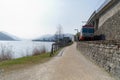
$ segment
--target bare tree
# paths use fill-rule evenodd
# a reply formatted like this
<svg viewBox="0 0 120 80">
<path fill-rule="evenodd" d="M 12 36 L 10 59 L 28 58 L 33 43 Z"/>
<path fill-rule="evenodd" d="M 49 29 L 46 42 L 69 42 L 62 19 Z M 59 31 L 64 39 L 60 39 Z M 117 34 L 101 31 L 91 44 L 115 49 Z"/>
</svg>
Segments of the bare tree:
<svg viewBox="0 0 120 80">
<path fill-rule="evenodd" d="M 65 36 L 63 34 L 63 29 L 60 23 L 57 28 L 57 30 L 55 34 L 55 38 L 57 42 L 58 41 Z"/>
</svg>

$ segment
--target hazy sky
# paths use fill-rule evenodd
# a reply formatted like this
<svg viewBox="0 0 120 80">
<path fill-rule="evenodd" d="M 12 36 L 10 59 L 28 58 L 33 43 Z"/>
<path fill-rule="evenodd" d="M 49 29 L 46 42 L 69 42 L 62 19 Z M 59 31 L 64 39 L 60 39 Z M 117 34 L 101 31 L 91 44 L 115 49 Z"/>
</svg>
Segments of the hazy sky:
<svg viewBox="0 0 120 80">
<path fill-rule="evenodd" d="M 98 8 L 105 0 L 0 0 L 0 31 L 8 32 L 8 33 L 12 34 L 21 38 L 27 38 L 25 39 L 35 38 L 41 36 L 45 34 L 54 34 L 56 31 L 57 26 L 60 24 L 62 25 L 64 32 L 65 33 L 70 33 L 74 34 L 77 32 L 73 29 L 78 28 L 80 31 L 81 25 L 83 25 L 82 21 L 87 21 L 90 16 L 94 10 Z"/>
</svg>

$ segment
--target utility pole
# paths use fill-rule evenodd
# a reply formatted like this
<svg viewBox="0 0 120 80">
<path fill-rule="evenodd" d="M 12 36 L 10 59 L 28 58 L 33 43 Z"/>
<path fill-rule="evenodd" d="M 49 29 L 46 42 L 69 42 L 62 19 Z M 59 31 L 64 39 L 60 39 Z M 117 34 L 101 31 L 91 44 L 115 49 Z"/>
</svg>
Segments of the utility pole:
<svg viewBox="0 0 120 80">
<path fill-rule="evenodd" d="M 75 40 L 78 41 L 79 35 L 78 36 L 79 30 L 77 29 L 73 29 L 78 32 L 77 33 L 75 36 Z"/>
</svg>

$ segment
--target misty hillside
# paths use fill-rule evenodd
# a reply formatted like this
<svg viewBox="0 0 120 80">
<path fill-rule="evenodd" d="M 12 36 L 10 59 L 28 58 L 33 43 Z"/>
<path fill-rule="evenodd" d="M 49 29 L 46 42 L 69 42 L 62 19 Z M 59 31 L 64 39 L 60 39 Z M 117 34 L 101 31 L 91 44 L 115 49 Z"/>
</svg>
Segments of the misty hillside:
<svg viewBox="0 0 120 80">
<path fill-rule="evenodd" d="M 35 39 L 32 40 L 34 41 L 41 41 L 46 40 L 53 41 L 55 39 L 53 35 L 47 34 L 48 35 L 44 35 Z"/>
<path fill-rule="evenodd" d="M 17 37 L 5 32 L 0 32 L 0 40 L 12 41 L 19 40 L 21 39 L 18 38 Z"/>
<path fill-rule="evenodd" d="M 32 40 L 35 41 L 54 41 L 56 36 L 57 36 L 59 35 L 54 36 L 56 35 L 45 35 L 43 36 Z M 60 36 L 62 39 L 63 35 L 64 37 L 68 37 L 72 39 L 73 37 L 73 35 L 71 34 L 63 34 Z"/>
</svg>

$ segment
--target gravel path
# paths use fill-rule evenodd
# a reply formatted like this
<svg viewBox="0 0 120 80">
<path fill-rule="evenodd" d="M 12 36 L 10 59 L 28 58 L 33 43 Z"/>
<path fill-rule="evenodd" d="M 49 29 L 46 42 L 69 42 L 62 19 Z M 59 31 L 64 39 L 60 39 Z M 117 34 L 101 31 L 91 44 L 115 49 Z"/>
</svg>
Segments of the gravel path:
<svg viewBox="0 0 120 80">
<path fill-rule="evenodd" d="M 0 80 L 113 80 L 115 79 L 111 78 L 109 74 L 102 69 L 97 66 L 93 63 L 91 62 L 87 59 L 81 54 L 76 49 L 76 44 L 71 45 L 73 46 L 67 47 L 60 53 L 60 54 L 49 61 L 45 63 L 37 65 L 33 66 L 35 67 L 30 67 L 25 69 L 14 71 L 13 71 L 10 73 L 6 73 L 5 75 L 1 76 L 0 75 Z"/>
</svg>

